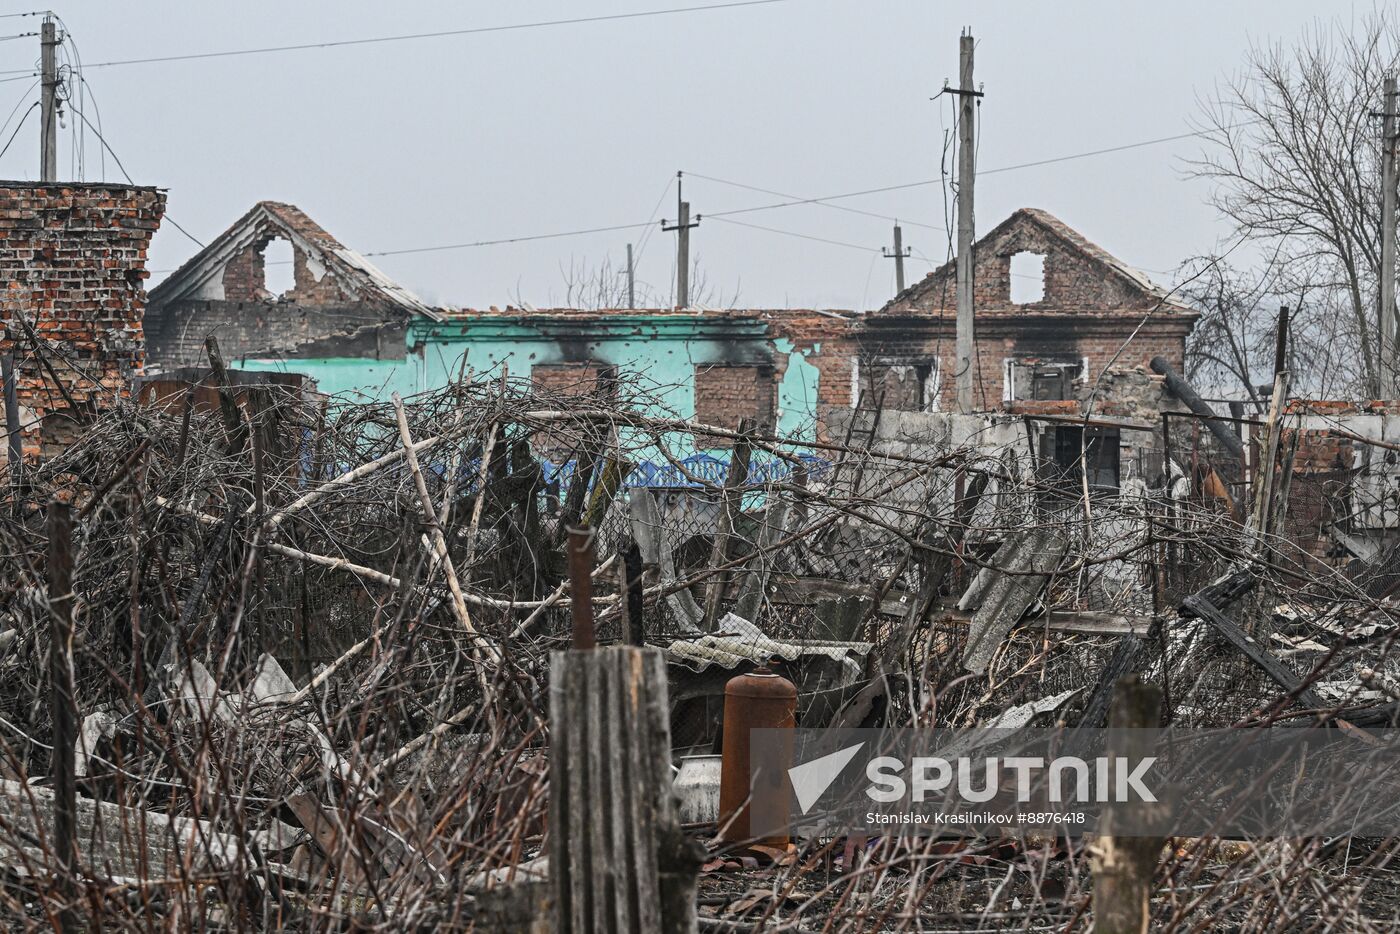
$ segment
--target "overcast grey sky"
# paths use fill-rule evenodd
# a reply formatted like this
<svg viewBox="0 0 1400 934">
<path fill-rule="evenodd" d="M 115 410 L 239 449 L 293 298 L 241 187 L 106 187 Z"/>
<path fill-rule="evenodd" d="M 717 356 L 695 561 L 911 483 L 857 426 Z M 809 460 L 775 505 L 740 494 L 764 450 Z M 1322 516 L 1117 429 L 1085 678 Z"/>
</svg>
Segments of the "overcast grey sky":
<svg viewBox="0 0 1400 934">
<path fill-rule="evenodd" d="M 786 0 L 759 6 L 396 42 L 186 61 L 95 67 L 116 60 L 448 30 L 701 5 L 710 0 L 536 0 L 393 3 L 368 0 L 165 3 L 73 0 L 56 9 L 75 39 L 107 141 L 137 182 L 169 188 L 169 216 L 206 242 L 261 198 L 294 202 L 353 249 L 371 253 L 646 222 L 678 169 L 807 198 L 937 178 L 950 103 L 929 100 L 957 71 L 958 31 L 969 25 L 978 41 L 976 76 L 987 92 L 981 111 L 977 220 L 980 234 L 1020 206 L 1041 206 L 1162 282 L 1183 258 L 1212 250 L 1230 231 L 1206 202 L 1206 183 L 1185 179 L 1181 160 L 1201 147 L 1190 139 L 1015 171 L 997 168 L 1183 133 L 1201 95 L 1238 67 L 1250 42 L 1292 41 L 1322 15 L 1352 20 L 1372 8 L 1292 0 L 1157 3 L 1069 2 L 942 3 L 925 0 Z M 708 219 L 692 234 L 709 282 L 748 306 L 861 308 L 880 305 L 893 291 L 893 263 L 872 252 L 890 241 L 890 222 L 815 204 L 736 215 L 733 220 L 842 242 L 842 247 Z M 673 269 L 674 235 L 635 229 L 475 248 L 375 257 L 381 268 L 431 301 L 455 305 L 556 304 L 565 296 L 561 267 L 622 261 L 626 242 L 643 243 L 638 277 L 665 291 Z M 940 184 L 837 202 L 904 221 L 906 243 L 934 261 L 947 255 Z M 696 177 L 685 182 L 693 211 L 709 214 L 784 200 Z M 37 173 L 38 121 L 32 115 L 0 162 L 0 177 L 31 178 Z M 155 239 L 150 267 L 166 271 L 190 256 L 196 246 L 167 223 Z M 37 38 L 0 41 L 0 69 L 27 69 L 37 60 Z M 0 115 L 20 101 L 32 79 L 5 74 Z M 37 30 L 36 17 L 0 19 L 0 35 Z M 87 179 L 100 177 L 100 148 L 88 137 Z M 62 175 L 69 176 L 72 119 L 60 142 Z M 675 218 L 673 186 L 655 217 Z M 911 280 L 930 268 L 915 255 Z M 108 157 L 107 178 L 121 178 Z"/>
</svg>

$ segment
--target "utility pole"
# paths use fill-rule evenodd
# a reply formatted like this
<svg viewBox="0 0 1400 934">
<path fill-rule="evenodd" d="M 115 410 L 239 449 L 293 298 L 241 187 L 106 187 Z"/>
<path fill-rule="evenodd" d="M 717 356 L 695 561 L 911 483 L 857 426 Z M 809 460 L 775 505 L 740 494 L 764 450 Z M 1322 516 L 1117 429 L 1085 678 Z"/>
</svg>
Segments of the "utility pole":
<svg viewBox="0 0 1400 934">
<path fill-rule="evenodd" d="M 628 243 L 626 248 L 627 260 L 627 287 L 628 309 L 635 309 L 635 282 L 633 248 L 632 244 Z"/>
<path fill-rule="evenodd" d="M 1379 363 L 1377 369 L 1380 376 L 1379 399 L 1395 398 L 1396 393 L 1397 345 L 1397 324 L 1395 299 L 1396 269 L 1397 123 L 1397 80 L 1393 75 L 1385 77 L 1382 134 L 1382 187 L 1380 296 L 1377 358 Z"/>
<path fill-rule="evenodd" d="M 676 290 L 677 308 L 689 308 L 689 229 L 699 226 L 701 215 L 697 214 L 694 222 L 690 222 L 690 204 L 682 199 L 681 185 L 683 173 L 678 171 L 677 176 L 678 222 L 674 225 L 668 226 L 664 217 L 661 221 L 663 232 L 677 231 L 677 263 Z"/>
<path fill-rule="evenodd" d="M 904 259 L 910 255 L 910 250 L 902 248 L 902 232 L 900 226 L 896 223 L 893 229 L 893 253 L 887 248 L 882 250 L 884 257 L 895 259 L 896 281 L 896 295 L 901 293 L 905 290 Z"/>
<path fill-rule="evenodd" d="M 969 415 L 974 409 L 974 349 L 975 345 L 973 289 L 974 255 L 974 127 L 976 98 L 982 96 L 973 89 L 973 65 L 974 41 L 969 32 L 960 37 L 960 78 L 958 90 L 959 128 L 957 210 L 958 215 L 956 283 L 957 305 L 956 330 L 956 399 L 958 412 Z"/>
<path fill-rule="evenodd" d="M 44 182 L 57 181 L 57 130 L 58 80 L 56 60 L 56 53 L 58 42 L 55 23 L 50 15 L 46 15 L 41 27 L 41 149 L 40 180 Z"/>
</svg>

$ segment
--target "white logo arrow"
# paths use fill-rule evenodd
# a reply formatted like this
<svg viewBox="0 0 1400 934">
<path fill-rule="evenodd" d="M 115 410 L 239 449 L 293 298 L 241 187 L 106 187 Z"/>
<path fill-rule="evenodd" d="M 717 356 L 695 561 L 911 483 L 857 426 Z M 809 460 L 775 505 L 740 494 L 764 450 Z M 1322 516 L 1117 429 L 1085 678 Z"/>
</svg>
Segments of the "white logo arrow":
<svg viewBox="0 0 1400 934">
<path fill-rule="evenodd" d="M 862 742 L 788 769 L 788 774 L 802 813 L 806 814 L 866 743 Z"/>
</svg>

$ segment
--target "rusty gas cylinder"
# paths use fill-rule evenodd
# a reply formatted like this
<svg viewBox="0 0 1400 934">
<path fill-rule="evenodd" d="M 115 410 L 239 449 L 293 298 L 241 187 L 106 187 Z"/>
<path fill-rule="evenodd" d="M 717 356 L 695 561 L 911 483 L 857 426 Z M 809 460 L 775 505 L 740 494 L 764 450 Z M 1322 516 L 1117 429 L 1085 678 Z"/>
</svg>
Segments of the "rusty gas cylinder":
<svg viewBox="0 0 1400 934">
<path fill-rule="evenodd" d="M 765 827 L 787 827 L 790 801 L 786 773 L 792 762 L 797 692 L 792 682 L 763 666 L 748 674 L 736 676 L 727 682 L 725 689 L 719 822 L 721 840 L 727 842 L 750 841 L 750 810 L 755 807 L 763 817 L 760 824 Z M 750 801 L 751 731 L 756 729 L 781 729 L 787 731 L 778 751 L 779 768 L 757 777 Z M 753 841 L 768 846 L 785 846 L 790 840 L 785 832 Z"/>
</svg>

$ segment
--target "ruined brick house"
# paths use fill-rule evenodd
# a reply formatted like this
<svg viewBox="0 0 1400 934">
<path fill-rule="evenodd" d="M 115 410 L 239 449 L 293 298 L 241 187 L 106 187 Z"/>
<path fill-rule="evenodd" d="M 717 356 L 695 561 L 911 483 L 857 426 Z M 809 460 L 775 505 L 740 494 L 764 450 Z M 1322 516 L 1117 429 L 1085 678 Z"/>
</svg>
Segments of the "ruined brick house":
<svg viewBox="0 0 1400 934">
<path fill-rule="evenodd" d="M 206 364 L 205 337 L 216 336 L 227 363 L 248 370 L 269 370 L 308 376 L 321 392 L 377 400 L 394 391 L 407 395 L 440 387 L 458 376 L 465 360 L 475 373 L 508 372 L 550 387 L 592 385 L 608 373 L 640 374 L 674 413 L 731 428 L 747 417 L 763 428 L 793 432 L 814 431 L 820 408 L 851 405 L 854 314 L 823 311 L 752 309 L 439 309 L 429 307 L 291 205 L 264 200 L 152 290 L 146 317 L 148 373 Z M 272 251 L 283 246 L 281 265 Z"/>
<path fill-rule="evenodd" d="M 1187 337 L 1199 315 L 1138 272 L 1042 209 L 1022 208 L 976 243 L 974 270 L 975 337 L 974 399 L 977 411 L 1013 411 L 1028 402 L 1073 400 L 1078 388 L 1097 379 L 1109 366 L 1126 371 L 1162 354 L 1180 371 Z M 900 410 L 952 410 L 955 400 L 954 358 L 957 293 L 955 261 L 950 261 L 867 316 L 861 342 L 860 385 L 867 394 L 885 393 L 885 405 Z"/>
<path fill-rule="evenodd" d="M 95 183 L 0 182 L 0 263 L 6 286 L 0 302 L 0 353 L 13 356 L 20 432 L 26 458 L 67 442 L 93 413 L 129 393 L 131 379 L 141 370 L 144 349 L 143 330 L 147 249 L 165 211 L 165 194 L 156 188 Z"/>
<path fill-rule="evenodd" d="M 343 245 L 296 206 L 263 200 L 152 290 L 146 316 L 147 364 L 154 371 L 205 363 L 205 337 L 215 336 L 226 359 L 233 363 L 245 358 L 402 360 L 407 326 L 417 318 L 436 320 L 438 313 L 375 267 L 368 259 Z"/>
<path fill-rule="evenodd" d="M 1180 408 L 1147 367 L 1153 356 L 1164 356 L 1178 371 L 1183 367 L 1186 339 L 1199 316 L 1140 273 L 1042 209 L 1020 208 L 976 243 L 974 266 L 975 345 L 974 398 L 976 411 L 1040 415 L 1078 415 L 1082 401 L 1096 385 L 1095 414 L 1153 421 L 1163 407 Z M 859 340 L 858 384 L 862 408 L 873 408 L 877 400 L 888 410 L 914 413 L 954 410 L 957 287 L 955 261 L 949 261 L 866 317 Z M 1098 468 L 1105 485 L 1117 485 L 1119 435 L 1113 428 L 1091 428 L 1091 454 L 1102 452 Z M 1081 446 L 1077 428 L 1065 427 L 1040 431 L 1041 454 L 1050 460 L 1076 459 Z"/>
</svg>

